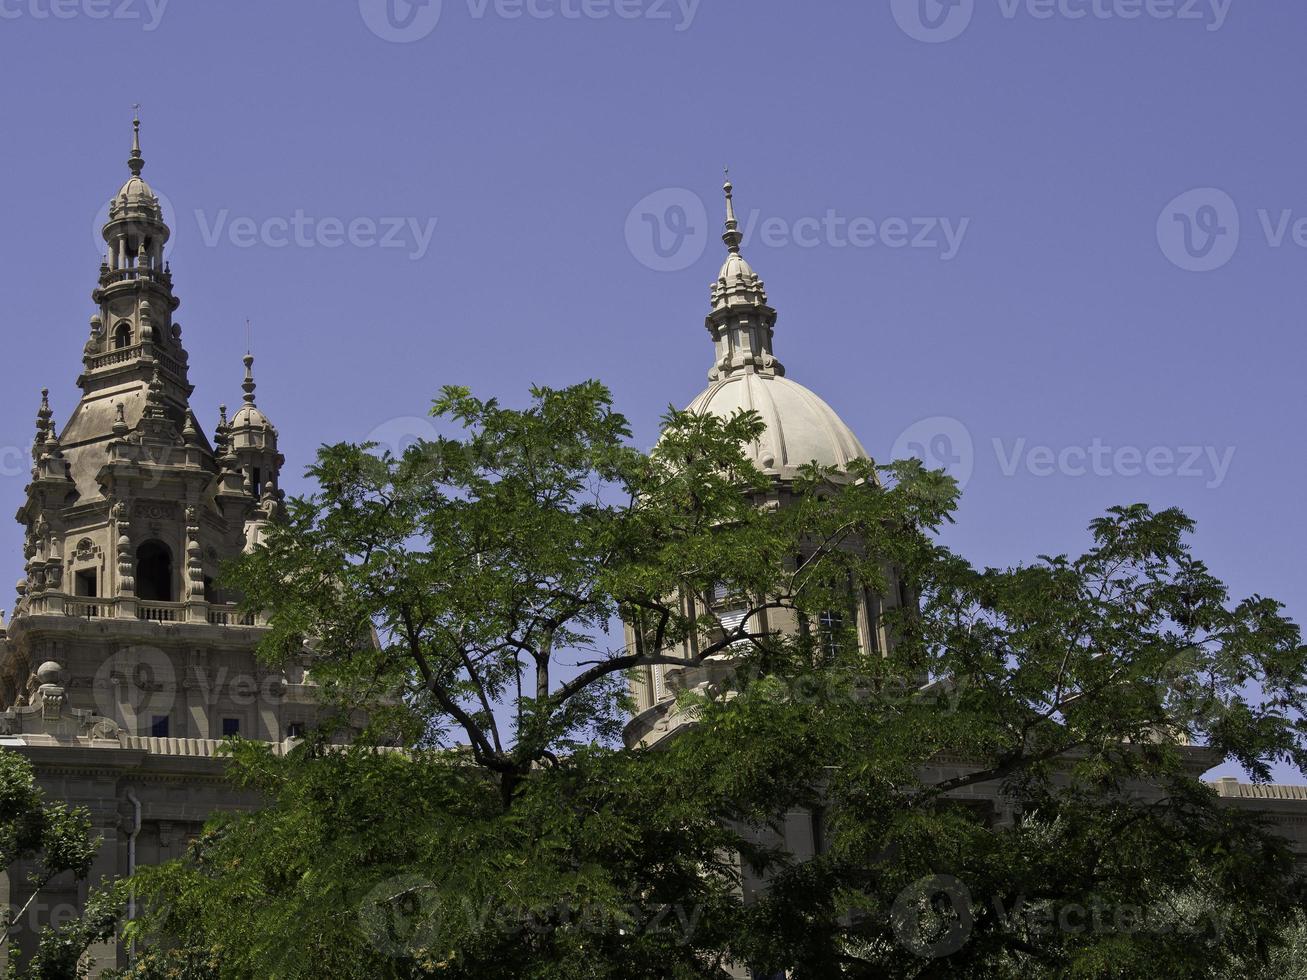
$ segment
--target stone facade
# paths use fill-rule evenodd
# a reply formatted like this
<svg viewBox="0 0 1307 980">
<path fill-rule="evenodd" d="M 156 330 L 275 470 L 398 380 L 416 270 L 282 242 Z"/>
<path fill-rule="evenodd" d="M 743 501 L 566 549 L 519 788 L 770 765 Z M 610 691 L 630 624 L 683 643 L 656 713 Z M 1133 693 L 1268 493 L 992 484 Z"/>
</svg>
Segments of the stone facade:
<svg viewBox="0 0 1307 980">
<path fill-rule="evenodd" d="M 245 355 L 242 405 L 230 419 L 222 406 L 211 443 L 190 405 L 188 363 L 165 246 L 170 234 L 157 197 L 144 179 L 137 121 L 128 179 L 112 200 L 81 374 L 79 403 L 61 430 L 43 391 L 32 449 L 32 479 L 16 518 L 25 528 L 25 572 L 10 622 L 0 621 L 0 746 L 30 757 L 50 798 L 88 808 L 103 843 L 89 884 L 54 883 L 16 924 L 13 943 L 29 949 L 40 926 L 74 915 L 94 882 L 180 855 L 209 816 L 258 802 L 224 782 L 220 740 L 232 733 L 267 742 L 282 754 L 317 716 L 308 654 L 286 670 L 267 670 L 254 655 L 266 625 L 244 614 L 215 583 L 220 565 L 256 545 L 282 505 L 277 430 L 256 405 L 252 356 Z M 810 461 L 840 467 L 867 454 L 851 430 L 819 396 L 789 379 L 772 349 L 775 317 L 761 279 L 739 252 L 742 239 L 727 183 L 726 261 L 713 288 L 707 327 L 716 349 L 708 387 L 690 407 L 726 415 L 739 408 L 756 409 L 767 424 L 766 434 L 751 450 L 759 467 L 775 479 L 767 506 L 784 506 L 797 468 Z M 637 713 L 626 730 L 629 744 L 650 745 L 671 736 L 684 721 L 675 712 L 676 690 L 719 686 L 729 679 L 729 658 L 700 666 L 648 668 L 632 681 Z M 1224 779 L 1214 785 L 1224 800 L 1272 815 L 1285 834 L 1307 854 L 1307 787 L 1255 787 Z M 852 605 L 860 644 L 870 656 L 885 648 L 881 611 L 913 601 L 899 587 L 890 596 L 859 595 Z M 810 854 L 820 836 L 809 813 L 794 813 L 786 820 L 785 841 L 798 856 Z M 22 867 L 0 878 L 0 899 L 19 909 L 27 903 Z M 976 802 L 1002 821 L 1005 805 L 993 789 L 972 787 Z M 124 964 L 126 951 L 111 945 L 93 951 L 99 967 Z M 724 596 L 713 608 L 725 624 L 739 614 Z M 795 631 L 799 623 L 773 616 L 764 628 Z M 1211 764 L 1195 749 L 1195 773 Z M 960 771 L 964 761 L 940 761 Z"/>
<path fill-rule="evenodd" d="M 866 454 L 854 433 L 819 396 L 785 377 L 785 369 L 773 352 L 776 311 L 770 306 L 763 281 L 740 253 L 741 238 L 734 210 L 732 184 L 725 185 L 727 258 L 711 290 L 711 304 L 706 326 L 716 349 L 708 387 L 687 409 L 726 417 L 743 408 L 759 412 L 767 431 L 750 449 L 754 463 L 772 479 L 772 487 L 758 506 L 785 507 L 797 469 L 808 461 L 841 469 Z M 701 641 L 693 636 L 666 654 L 688 660 L 685 666 L 646 666 L 632 673 L 631 693 L 637 711 L 624 731 L 629 746 L 655 746 L 695 720 L 677 710 L 677 693 L 688 690 L 716 696 L 728 690 L 734 666 L 729 651 L 695 665 Z M 1278 832 L 1307 860 L 1307 786 L 1255 786 L 1224 778 L 1211 784 L 1224 802 L 1269 816 Z M 889 643 L 882 624 L 882 611 L 914 602 L 888 568 L 889 595 L 857 594 L 852 603 L 858 641 L 863 654 L 874 657 Z M 822 831 L 812 812 L 788 813 L 780 835 L 771 838 L 801 860 L 813 855 Z M 1013 803 L 1004 798 L 997 783 L 973 785 L 952 795 L 978 810 L 996 827 L 1014 819 Z M 733 605 L 729 596 L 715 597 L 705 610 L 703 597 L 683 596 L 686 614 L 710 612 L 725 629 L 738 625 L 746 611 Z M 770 613 L 765 621 L 750 624 L 755 630 L 793 633 L 801 628 L 820 628 L 820 624 L 799 624 L 793 615 Z M 969 771 L 966 759 L 938 759 L 926 777 L 936 783 Z M 1197 746 L 1188 751 L 1187 767 L 1195 779 L 1223 761 Z M 764 882 L 746 873 L 743 882 L 746 896 L 765 886 Z M 636 655 L 636 635 L 627 627 L 627 650 Z M 748 972 L 740 968 L 735 975 L 748 979 Z"/>
<path fill-rule="evenodd" d="M 164 247 L 170 234 L 156 195 L 143 179 L 138 120 L 127 181 L 112 200 L 104 234 L 106 252 L 92 296 L 95 306 L 79 379 L 80 401 L 60 430 L 43 391 L 32 451 L 32 479 L 17 517 L 25 528 L 25 568 L 12 618 L 0 627 L 0 744 L 31 757 L 49 797 L 88 807 L 103 842 L 92 879 L 125 876 L 136 866 L 178 856 L 212 813 L 254 803 L 222 780 L 221 738 L 235 734 L 272 743 L 281 751 L 316 714 L 306 659 L 286 671 L 267 671 L 256 660 L 255 647 L 266 630 L 215 585 L 220 565 L 255 545 L 282 505 L 277 431 L 256 405 L 252 356 L 244 357 L 243 404 L 229 420 L 223 406 L 211 444 L 189 403 L 188 360 Z M 38 926 L 70 915 L 85 898 L 86 887 L 54 883 L 19 921 L 15 943 L 28 947 Z M 10 906 L 21 908 L 27 900 L 20 868 L 3 885 Z M 121 949 L 96 950 L 99 966 L 121 963 Z"/>
</svg>

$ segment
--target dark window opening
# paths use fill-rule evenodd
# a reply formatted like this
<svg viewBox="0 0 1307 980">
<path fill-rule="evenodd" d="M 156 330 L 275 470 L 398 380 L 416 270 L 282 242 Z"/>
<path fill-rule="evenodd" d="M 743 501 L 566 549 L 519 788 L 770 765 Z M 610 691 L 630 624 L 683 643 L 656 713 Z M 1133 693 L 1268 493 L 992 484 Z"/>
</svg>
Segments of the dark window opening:
<svg viewBox="0 0 1307 980">
<path fill-rule="evenodd" d="M 224 718 L 221 726 L 223 738 L 239 736 L 240 732 L 240 720 L 236 718 Z"/>
<path fill-rule="evenodd" d="M 117 327 L 114 334 L 114 349 L 122 349 L 131 345 L 132 337 L 132 329 L 129 323 L 123 321 Z"/>
<path fill-rule="evenodd" d="M 262 485 L 261 472 L 260 468 L 256 467 L 253 470 L 253 476 L 252 483 L 253 495 L 257 498 L 261 498 L 262 494 Z"/>
<path fill-rule="evenodd" d="M 303 723 L 297 722 L 289 724 L 287 731 L 287 737 L 293 739 L 303 738 L 305 731 L 305 727 Z"/>
<path fill-rule="evenodd" d="M 76 572 L 74 576 L 74 593 L 76 597 L 89 598 L 98 598 L 97 570 L 89 569 Z"/>
<path fill-rule="evenodd" d="M 908 609 L 913 603 L 913 597 L 905 581 L 901 577 L 898 581 L 898 599 L 900 608 Z"/>
<path fill-rule="evenodd" d="M 137 551 L 136 594 L 141 600 L 153 602 L 174 602 L 172 558 L 171 551 L 160 541 L 150 541 L 142 545 Z"/>
<path fill-rule="evenodd" d="M 214 581 L 211 576 L 204 576 L 203 581 L 204 598 L 206 603 L 214 604 L 218 602 Z"/>
<path fill-rule="evenodd" d="M 170 720 L 168 715 L 157 715 L 152 717 L 151 730 L 151 736 L 163 738 L 169 737 L 170 727 Z"/>
</svg>

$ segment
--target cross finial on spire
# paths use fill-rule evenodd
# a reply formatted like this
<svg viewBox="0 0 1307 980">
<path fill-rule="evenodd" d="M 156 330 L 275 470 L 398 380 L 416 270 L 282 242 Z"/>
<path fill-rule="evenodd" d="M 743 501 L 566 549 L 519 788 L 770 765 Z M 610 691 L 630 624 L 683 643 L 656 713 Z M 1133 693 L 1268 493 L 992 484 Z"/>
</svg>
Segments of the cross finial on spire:
<svg viewBox="0 0 1307 980">
<path fill-rule="evenodd" d="M 134 111 L 133 131 L 134 131 L 132 152 L 129 161 L 129 168 L 134 176 L 139 177 L 144 167 L 144 162 L 140 145 L 140 103 L 133 105 Z"/>
<path fill-rule="evenodd" d="M 744 236 L 739 230 L 739 224 L 735 213 L 733 201 L 733 185 L 730 179 L 729 166 L 725 170 L 725 178 L 724 189 L 726 201 L 726 230 L 723 236 L 723 240 L 731 253 L 738 253 Z"/>
</svg>

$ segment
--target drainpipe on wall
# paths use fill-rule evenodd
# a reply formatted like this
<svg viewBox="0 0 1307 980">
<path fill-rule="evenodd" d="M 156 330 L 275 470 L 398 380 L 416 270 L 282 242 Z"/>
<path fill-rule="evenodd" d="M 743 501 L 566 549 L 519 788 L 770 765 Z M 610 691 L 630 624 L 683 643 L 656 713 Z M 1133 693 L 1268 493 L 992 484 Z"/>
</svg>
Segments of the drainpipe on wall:
<svg viewBox="0 0 1307 980">
<path fill-rule="evenodd" d="M 134 809 L 132 828 L 129 835 L 128 844 L 129 877 L 134 874 L 136 867 L 136 850 L 137 838 L 142 827 L 141 811 L 141 804 L 133 789 L 129 788 L 126 793 L 126 798 L 132 805 Z M 135 890 L 133 885 L 129 890 L 128 921 L 134 921 L 136 912 Z M 128 956 L 134 961 L 134 942 Z"/>
</svg>

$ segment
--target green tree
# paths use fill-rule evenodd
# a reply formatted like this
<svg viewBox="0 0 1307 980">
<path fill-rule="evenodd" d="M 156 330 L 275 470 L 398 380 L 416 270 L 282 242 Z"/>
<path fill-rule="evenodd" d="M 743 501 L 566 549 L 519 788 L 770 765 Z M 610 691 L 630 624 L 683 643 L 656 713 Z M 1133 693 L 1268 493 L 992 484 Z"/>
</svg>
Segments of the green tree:
<svg viewBox="0 0 1307 980">
<path fill-rule="evenodd" d="M 23 963 L 9 941 L 13 926 L 22 921 L 47 886 L 64 875 L 80 882 L 88 877 L 101 841 L 92 836 L 90 817 L 85 809 L 47 803 L 43 792 L 37 784 L 31 762 L 11 750 L 0 750 L 0 866 L 17 886 L 20 880 L 27 897 L 23 904 L 6 909 L 6 928 L 0 935 L 0 946 L 9 946 L 7 975 L 15 980 L 70 980 L 83 975 L 78 964 L 91 945 L 113 937 L 121 904 L 118 891 L 111 887 L 94 893 L 82 915 L 68 924 L 42 930 L 36 952 Z"/>
<path fill-rule="evenodd" d="M 464 435 L 417 444 L 397 460 L 368 446 L 326 446 L 311 473 L 321 490 L 290 505 L 287 521 L 231 575 L 252 606 L 273 613 L 264 654 L 275 663 L 311 645 L 332 721 L 284 759 L 248 743 L 235 748 L 235 777 L 270 800 L 263 812 L 217 819 L 184 860 L 139 875 L 149 911 L 134 934 L 171 952 L 146 956 L 136 977 L 724 977 L 735 967 L 802 977 L 1201 976 L 1223 964 L 1267 964 L 1285 942 L 1281 927 L 1302 899 L 1289 849 L 1248 817 L 1223 807 L 1199 775 L 1227 759 L 1264 778 L 1274 761 L 1303 762 L 1302 713 L 1307 658 L 1297 629 L 1270 599 L 1235 601 L 1187 548 L 1192 524 L 1179 512 L 1118 507 L 1092 525 L 1089 551 L 1004 570 L 974 568 L 935 539 L 957 497 L 951 481 L 912 462 L 806 473 L 792 487 L 773 486 L 743 450 L 762 430 L 750 412 L 726 420 L 672 412 L 654 450 L 640 453 L 598 383 L 561 390 L 537 389 L 525 411 L 446 388 L 434 411 L 463 425 Z M 682 693 L 676 709 L 692 722 L 653 751 L 622 747 L 629 672 L 652 665 L 686 666 L 668 652 L 689 636 L 714 683 Z M 889 649 L 861 650 L 852 627 L 821 615 L 847 606 L 852 588 L 884 595 L 896 581 L 914 601 L 884 615 Z M 799 813 L 816 829 L 815 853 L 787 854 L 774 832 Z M 371 721 L 349 750 L 328 743 L 360 707 Z M 751 614 L 726 623 L 713 612 L 720 593 Z"/>
</svg>

